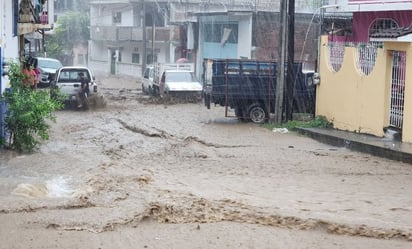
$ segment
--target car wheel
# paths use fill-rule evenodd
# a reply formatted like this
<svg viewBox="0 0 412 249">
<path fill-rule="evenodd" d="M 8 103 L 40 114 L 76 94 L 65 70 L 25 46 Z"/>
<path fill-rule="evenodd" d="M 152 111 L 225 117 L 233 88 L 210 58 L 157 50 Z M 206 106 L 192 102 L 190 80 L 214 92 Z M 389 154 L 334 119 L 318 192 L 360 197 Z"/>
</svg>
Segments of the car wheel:
<svg viewBox="0 0 412 249">
<path fill-rule="evenodd" d="M 265 122 L 267 118 L 267 113 L 264 107 L 261 105 L 257 103 L 250 105 L 248 112 L 248 115 L 250 119 L 253 123 L 261 124 Z"/>
</svg>

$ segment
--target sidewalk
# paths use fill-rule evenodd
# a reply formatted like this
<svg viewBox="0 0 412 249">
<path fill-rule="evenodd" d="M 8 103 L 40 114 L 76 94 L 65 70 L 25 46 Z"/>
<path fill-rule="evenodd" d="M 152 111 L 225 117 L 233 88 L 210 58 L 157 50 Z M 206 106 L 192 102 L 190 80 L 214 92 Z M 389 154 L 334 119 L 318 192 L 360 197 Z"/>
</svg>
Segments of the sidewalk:
<svg viewBox="0 0 412 249">
<path fill-rule="evenodd" d="M 339 147 L 345 147 L 352 150 L 370 154 L 375 156 L 382 157 L 407 163 L 412 164 L 412 144 L 408 143 L 404 143 L 386 138 L 383 138 L 370 135 L 324 128 L 298 128 L 299 132 L 314 139 L 324 143 Z"/>
</svg>

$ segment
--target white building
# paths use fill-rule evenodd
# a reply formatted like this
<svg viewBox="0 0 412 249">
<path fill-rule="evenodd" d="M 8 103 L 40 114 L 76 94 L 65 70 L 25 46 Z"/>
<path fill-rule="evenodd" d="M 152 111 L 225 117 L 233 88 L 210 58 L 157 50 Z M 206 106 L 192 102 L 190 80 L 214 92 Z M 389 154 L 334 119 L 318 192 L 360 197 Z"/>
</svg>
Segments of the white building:
<svg viewBox="0 0 412 249">
<path fill-rule="evenodd" d="M 89 43 L 89 67 L 96 71 L 104 72 L 114 74 L 121 74 L 133 76 L 141 76 L 143 67 L 154 62 L 169 62 L 174 60 L 174 52 L 175 42 L 173 42 L 174 28 L 167 25 L 166 20 L 167 16 L 166 1 L 135 1 L 131 0 L 115 1 L 92 1 L 90 4 L 90 17 L 91 21 L 90 32 L 91 39 Z"/>
<path fill-rule="evenodd" d="M 26 41 L 25 37 L 39 31 L 42 32 L 49 29 L 53 26 L 53 1 L 48 1 L 42 6 L 39 0 L 4 0 L 0 2 L 0 43 L 2 60 L 7 61 L 18 61 L 19 59 L 27 54 L 26 47 Z M 34 9 L 36 5 L 42 11 L 48 11 L 48 17 L 47 24 L 40 24 L 40 12 L 36 16 L 31 12 L 27 10 L 27 6 Z M 8 85 L 7 77 L 2 77 L 0 88 L 0 93 L 2 93 Z"/>
<path fill-rule="evenodd" d="M 14 12 L 13 7 L 12 0 L 0 2 L 0 34 L 1 34 L 0 38 L 0 42 L 2 61 L 6 61 L 13 60 L 17 59 L 19 54 L 18 49 L 19 48 L 18 43 L 19 40 L 17 34 L 17 22 L 13 18 L 13 14 Z M 2 93 L 8 85 L 7 77 L 2 77 L 0 85 L 0 93 Z"/>
</svg>

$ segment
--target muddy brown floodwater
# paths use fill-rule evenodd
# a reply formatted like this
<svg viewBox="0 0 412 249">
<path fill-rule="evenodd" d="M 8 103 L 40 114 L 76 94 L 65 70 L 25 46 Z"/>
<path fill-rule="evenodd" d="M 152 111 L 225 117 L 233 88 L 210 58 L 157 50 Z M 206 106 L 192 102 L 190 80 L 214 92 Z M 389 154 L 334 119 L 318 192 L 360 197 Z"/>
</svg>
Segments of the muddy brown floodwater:
<svg viewBox="0 0 412 249">
<path fill-rule="evenodd" d="M 161 100 L 142 95 L 139 83 L 134 79 L 100 75 L 99 87 L 108 103 L 106 107 L 83 111 L 65 110 L 56 112 L 57 122 L 51 124 L 50 139 L 42 144 L 37 152 L 30 154 L 20 154 L 0 150 L 0 248 L 226 248 L 412 248 L 412 166 L 323 144 L 306 137 L 291 133 L 276 133 L 254 124 L 238 122 L 235 118 L 224 118 L 224 108 L 215 107 L 208 111 L 201 103 L 179 103 Z"/>
</svg>

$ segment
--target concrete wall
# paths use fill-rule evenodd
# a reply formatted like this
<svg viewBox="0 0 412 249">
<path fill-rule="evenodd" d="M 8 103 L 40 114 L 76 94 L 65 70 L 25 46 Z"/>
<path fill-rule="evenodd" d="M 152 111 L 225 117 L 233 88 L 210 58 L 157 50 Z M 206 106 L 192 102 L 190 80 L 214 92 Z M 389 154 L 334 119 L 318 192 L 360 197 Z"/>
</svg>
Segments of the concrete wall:
<svg viewBox="0 0 412 249">
<path fill-rule="evenodd" d="M 346 47 L 342 66 L 338 72 L 334 72 L 329 65 L 327 36 L 322 36 L 320 45 L 319 70 L 321 79 L 320 83 L 317 87 L 316 110 L 316 115 L 320 115 L 324 116 L 333 123 L 334 128 L 350 131 L 370 134 L 378 136 L 384 136 L 383 128 L 389 126 L 390 91 L 392 59 L 390 51 L 394 50 L 401 51 L 407 51 L 407 58 L 405 86 L 403 130 L 403 134 L 402 138 L 404 142 L 412 142 L 412 70 L 408 70 L 412 65 L 412 47 L 410 43 L 385 43 L 383 47 L 377 51 L 376 63 L 372 71 L 369 75 L 363 75 L 356 66 L 356 48 L 352 47 Z"/>
<path fill-rule="evenodd" d="M 2 51 L 2 56 L 6 61 L 13 60 L 17 61 L 19 53 L 18 52 L 18 37 L 13 35 L 13 18 L 12 1 L 1 1 L 0 4 L 0 44 Z M 0 89 L 0 94 L 4 91 L 6 87 L 9 87 L 8 81 L 7 77 L 2 77 L 2 83 Z"/>
</svg>

